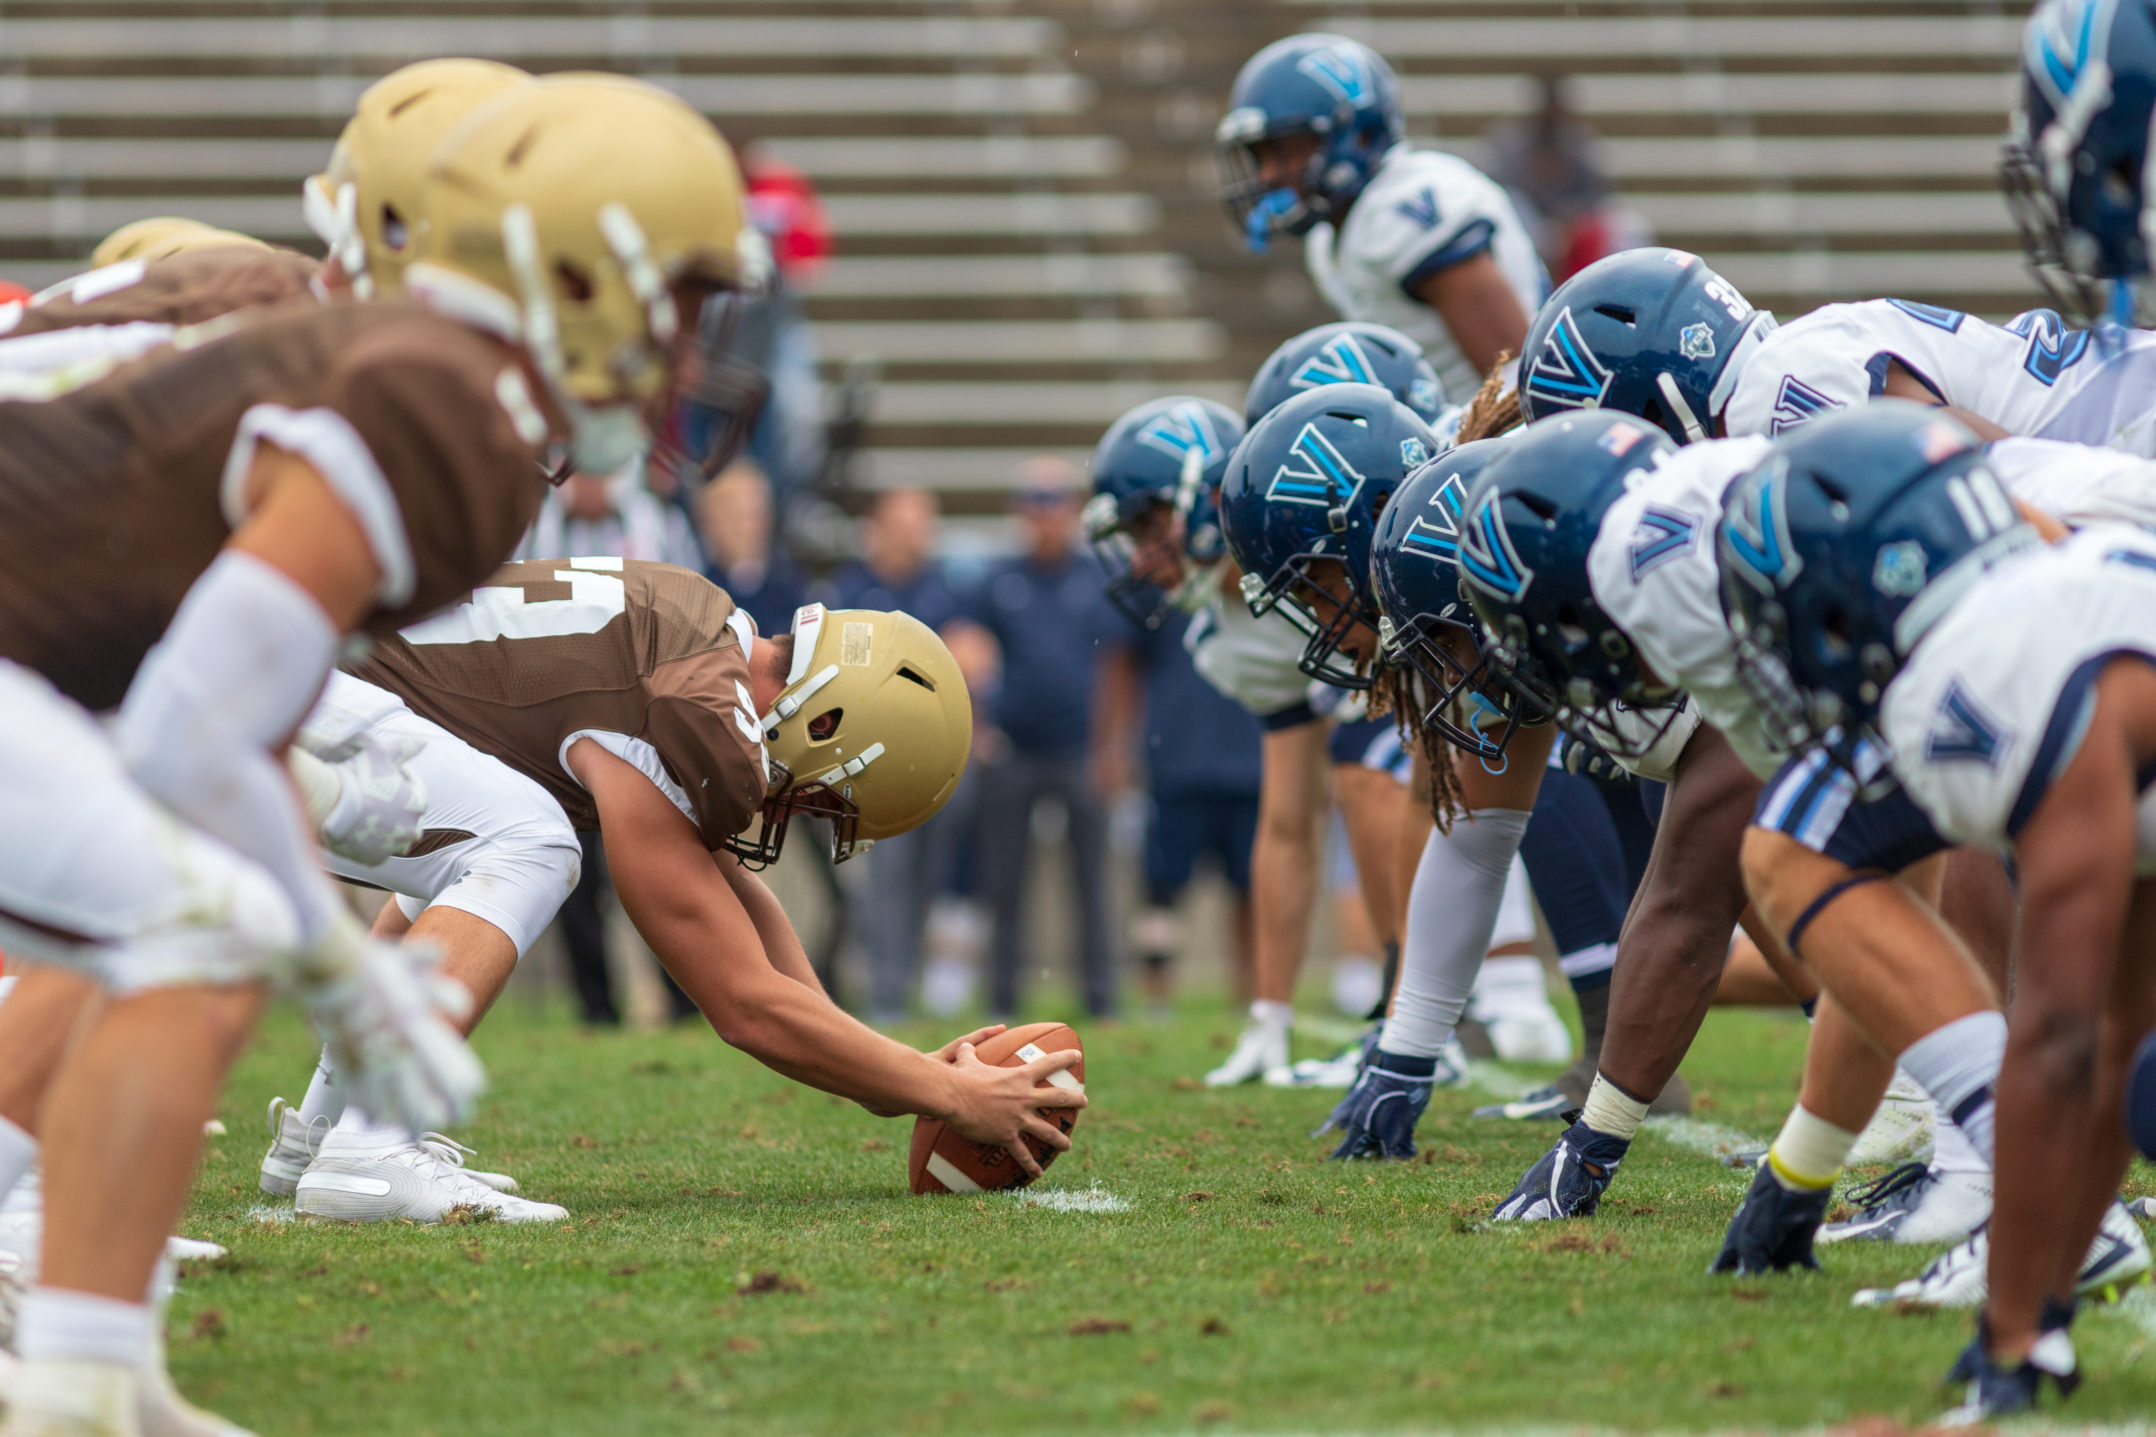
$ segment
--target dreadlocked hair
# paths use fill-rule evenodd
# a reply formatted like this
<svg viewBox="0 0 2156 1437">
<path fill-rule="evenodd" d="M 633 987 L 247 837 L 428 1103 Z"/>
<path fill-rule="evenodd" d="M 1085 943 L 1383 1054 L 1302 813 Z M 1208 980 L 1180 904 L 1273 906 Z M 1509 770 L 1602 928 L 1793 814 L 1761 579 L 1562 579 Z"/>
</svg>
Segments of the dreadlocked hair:
<svg viewBox="0 0 2156 1437">
<path fill-rule="evenodd" d="M 1514 357 L 1510 351 L 1502 351 L 1463 415 L 1458 435 L 1459 443 L 1494 437 L 1521 426 L 1524 420 L 1516 387 L 1511 384 L 1510 367 Z"/>
<path fill-rule="evenodd" d="M 1408 666 L 1389 667 L 1378 674 L 1369 693 L 1368 712 L 1372 718 L 1392 717 L 1404 748 L 1418 760 L 1415 797 L 1428 800 L 1433 821 L 1440 832 L 1449 832 L 1453 821 L 1465 808 L 1456 773 L 1454 747 L 1431 730 L 1424 727 L 1422 721 L 1434 702 L 1420 673 Z"/>
</svg>

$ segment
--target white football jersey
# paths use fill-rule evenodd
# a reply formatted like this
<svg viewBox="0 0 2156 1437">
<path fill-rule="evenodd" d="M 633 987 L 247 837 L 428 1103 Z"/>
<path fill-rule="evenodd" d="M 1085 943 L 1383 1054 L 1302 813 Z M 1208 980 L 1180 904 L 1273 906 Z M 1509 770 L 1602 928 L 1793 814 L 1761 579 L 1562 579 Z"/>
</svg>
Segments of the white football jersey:
<svg viewBox="0 0 2156 1437">
<path fill-rule="evenodd" d="M 2053 310 L 2030 310 L 2000 327 L 1950 309 L 1893 299 L 1825 306 L 1782 326 L 1764 340 L 1740 371 L 1723 415 L 1727 434 L 1776 436 L 1830 411 L 1861 405 L 1882 392 L 1889 363 L 1897 363 L 1931 389 L 1940 401 L 1977 415 L 2016 435 L 2109 446 L 2156 458 L 2156 409 L 2148 398 L 2156 389 L 2156 331 L 2129 330 L 2111 355 L 2089 331 L 2068 329 Z"/>
<path fill-rule="evenodd" d="M 1339 227 L 1321 222 L 1306 236 L 1305 259 L 1314 284 L 1343 319 L 1387 325 L 1420 342 L 1448 395 L 1458 399 L 1474 394 L 1484 379 L 1461 350 L 1439 313 L 1411 293 L 1432 275 L 1488 250 L 1531 318 L 1549 293 L 1549 282 L 1531 238 L 1505 191 L 1471 164 L 1451 154 L 1401 145 L 1389 151 Z"/>
<path fill-rule="evenodd" d="M 2156 528 L 2156 461 L 2109 448 L 2018 437 L 1993 442 L 1986 455 L 2008 493 L 2073 529 L 2104 522 L 2126 522 Z"/>
<path fill-rule="evenodd" d="M 2156 537 L 2130 525 L 2098 525 L 2003 565 L 1979 581 L 1926 635 L 1886 693 L 1880 720 L 1897 777 L 1946 838 L 2003 853 L 2030 817 L 2082 737 L 2093 681 L 2108 660 L 2123 652 L 2156 656 Z M 2156 873 L 2156 789 L 2139 805 L 2138 873 Z"/>
<path fill-rule="evenodd" d="M 1767 439 L 1749 438 L 1693 443 L 1664 458 L 1657 467 L 1641 475 L 1605 517 L 1588 557 L 1588 576 L 1596 599 L 1659 677 L 1688 691 L 1706 721 L 1722 732 L 1745 765 L 1765 780 L 1778 770 L 1785 756 L 1774 751 L 1762 716 L 1737 677 L 1735 646 L 1720 601 L 1715 532 L 1727 488 L 1742 474 L 1762 461 L 1770 449 Z"/>
<path fill-rule="evenodd" d="M 1298 667 L 1308 637 L 1277 611 L 1254 616 L 1239 595 L 1225 594 L 1201 611 L 1185 629 L 1184 645 L 1200 675 L 1217 690 L 1261 719 L 1306 703 L 1313 683 Z"/>
</svg>

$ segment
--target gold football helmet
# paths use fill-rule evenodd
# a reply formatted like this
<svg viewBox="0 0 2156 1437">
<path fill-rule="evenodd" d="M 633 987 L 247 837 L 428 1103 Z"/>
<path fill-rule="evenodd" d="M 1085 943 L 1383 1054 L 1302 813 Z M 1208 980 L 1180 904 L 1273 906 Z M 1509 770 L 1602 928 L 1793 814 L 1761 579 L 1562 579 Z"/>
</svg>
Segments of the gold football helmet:
<svg viewBox="0 0 2156 1437">
<path fill-rule="evenodd" d="M 257 238 L 184 217 L 160 216 L 129 222 L 107 236 L 93 249 L 90 260 L 93 269 L 133 260 L 157 260 L 189 251 L 233 246 L 267 251 L 271 247 Z"/>
<path fill-rule="evenodd" d="M 649 440 L 642 412 L 669 390 L 675 364 L 707 294 L 753 281 L 756 252 L 734 156 L 714 126 L 681 100 L 654 85 L 620 76 L 554 75 L 497 96 L 470 115 L 434 154 L 421 204 L 423 218 L 405 284 L 413 297 L 523 346 L 571 423 L 575 464 L 588 472 L 613 472 Z"/>
<path fill-rule="evenodd" d="M 805 814 L 830 820 L 833 826 L 833 861 L 842 862 L 880 840 L 910 831 L 932 817 L 955 792 L 971 746 L 972 716 L 967 685 L 949 649 L 927 625 L 903 612 L 832 610 L 811 604 L 797 611 L 793 624 L 794 650 L 788 681 L 763 723 L 772 775 L 760 832 L 727 845 L 758 867 L 778 858 L 790 816 Z"/>
<path fill-rule="evenodd" d="M 482 59 L 448 58 L 418 62 L 390 73 L 367 88 L 337 142 L 326 169 L 303 182 L 304 219 L 362 298 L 398 295 L 411 244 L 427 162 L 444 137 L 478 105 L 506 89 L 529 81 L 530 75 L 516 67 Z"/>
</svg>

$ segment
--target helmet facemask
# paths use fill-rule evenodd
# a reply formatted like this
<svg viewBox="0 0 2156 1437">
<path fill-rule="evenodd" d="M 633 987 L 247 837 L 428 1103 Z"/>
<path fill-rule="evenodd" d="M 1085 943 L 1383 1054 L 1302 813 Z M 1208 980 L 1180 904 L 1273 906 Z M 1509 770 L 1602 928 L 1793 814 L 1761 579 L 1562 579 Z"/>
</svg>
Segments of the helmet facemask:
<svg viewBox="0 0 2156 1437">
<path fill-rule="evenodd" d="M 1351 573 L 1343 554 L 1300 553 L 1280 565 L 1269 583 L 1247 573 L 1242 578 L 1242 594 L 1254 615 L 1276 610 L 1307 637 L 1297 668 L 1307 676 L 1338 688 L 1364 692 L 1371 687 L 1380 647 L 1375 638 L 1383 618 L 1375 602 Z M 1348 646 L 1359 631 L 1369 636 L 1358 645 L 1368 650 L 1359 656 Z"/>
<path fill-rule="evenodd" d="M 1126 495 L 1121 502 L 1111 493 L 1096 493 L 1086 504 L 1080 521 L 1108 577 L 1104 592 L 1119 612 L 1148 632 L 1157 630 L 1173 611 L 1196 612 L 1207 603 L 1218 561 L 1203 561 L 1190 551 L 1194 538 L 1192 522 L 1202 487 L 1206 456 L 1195 448 L 1185 453 L 1178 484 L 1173 494 Z"/>
<path fill-rule="evenodd" d="M 1530 695 L 1528 686 L 1508 681 L 1474 623 L 1454 616 L 1419 613 L 1398 626 L 1388 617 L 1380 622 L 1381 650 L 1387 665 L 1409 676 L 1417 726 L 1489 765 L 1501 765 L 1511 737 L 1519 729 L 1548 721 L 1548 708 Z M 1463 662 L 1462 653 L 1472 655 L 1472 662 Z"/>
</svg>

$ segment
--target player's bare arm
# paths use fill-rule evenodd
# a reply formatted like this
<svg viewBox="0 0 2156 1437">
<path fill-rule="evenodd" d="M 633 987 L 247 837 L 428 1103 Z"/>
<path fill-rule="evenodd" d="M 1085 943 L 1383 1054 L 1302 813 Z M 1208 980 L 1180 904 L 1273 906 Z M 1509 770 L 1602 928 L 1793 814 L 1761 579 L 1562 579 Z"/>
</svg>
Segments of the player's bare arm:
<svg viewBox="0 0 2156 1437">
<path fill-rule="evenodd" d="M 1942 409 L 1975 431 L 1979 437 L 1987 442 L 2010 436 L 2011 432 L 1988 419 L 1959 406 L 1943 403 L 1938 393 L 1898 362 L 1889 361 L 1880 395 L 1908 399 Z"/>
<path fill-rule="evenodd" d="M 1531 319 L 1491 253 L 1487 250 L 1433 274 L 1416 291 L 1417 297 L 1438 311 L 1459 346 L 1478 373 L 1487 373 L 1504 354 L 1519 352 Z"/>
<path fill-rule="evenodd" d="M 2071 1298 L 2075 1274 L 2128 1156 L 2116 1109 L 2124 1066 L 2130 1053 L 2106 1051 L 2105 1012 L 2122 967 L 2120 946 L 2135 893 L 2137 776 L 2156 755 L 2156 670 L 2141 659 L 2117 659 L 2098 678 L 2089 725 L 2072 760 L 2048 790 L 2016 842 L 2023 906 L 2017 989 L 1996 1093 L 1998 1150 L 1987 1311 L 1994 1357 L 2017 1362 L 2034 1346 L 2045 1298 Z M 2079 1173 L 2082 1180 L 2066 1193 L 2057 1186 L 2062 1175 Z"/>
<path fill-rule="evenodd" d="M 949 1064 L 883 1037 L 839 1010 L 821 993 L 779 969 L 742 897 L 714 864 L 689 821 L 641 772 L 587 739 L 571 746 L 567 764 L 598 805 L 622 905 L 666 968 L 697 1003 L 721 1038 L 789 1077 L 881 1111 L 937 1116 L 968 1137 L 1005 1146 L 1031 1175 L 1040 1169 L 1020 1137 L 1028 1134 L 1062 1152 L 1070 1141 L 1035 1109 L 1085 1106 L 1084 1094 L 1040 1086 L 1049 1074 L 1076 1065 L 1078 1053 L 1052 1054 L 1021 1068 L 989 1068 L 962 1047 Z"/>
</svg>

